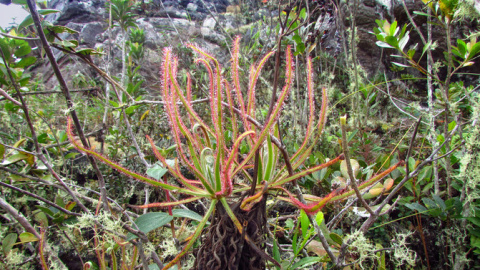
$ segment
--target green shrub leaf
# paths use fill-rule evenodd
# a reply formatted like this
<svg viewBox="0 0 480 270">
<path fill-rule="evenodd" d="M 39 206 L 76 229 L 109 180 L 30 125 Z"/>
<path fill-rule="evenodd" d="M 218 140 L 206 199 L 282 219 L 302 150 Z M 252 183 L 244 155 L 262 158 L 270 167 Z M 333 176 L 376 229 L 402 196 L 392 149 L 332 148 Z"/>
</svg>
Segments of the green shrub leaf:
<svg viewBox="0 0 480 270">
<path fill-rule="evenodd" d="M 291 269 L 303 269 L 306 267 L 314 264 L 320 262 L 320 257 L 307 257 L 303 258 L 299 261 L 293 265 Z"/>
<path fill-rule="evenodd" d="M 4 238 L 2 242 L 2 246 L 3 252 L 5 256 L 9 253 L 15 243 L 17 239 L 17 234 L 15 233 L 10 233 Z"/>
<path fill-rule="evenodd" d="M 154 164 L 152 168 L 149 168 L 146 172 L 147 175 L 157 180 L 160 180 L 168 171 L 169 170 L 163 167 L 158 164 Z"/>
<path fill-rule="evenodd" d="M 21 234 L 20 234 L 19 238 L 20 238 L 21 243 L 25 243 L 34 242 L 39 240 L 36 236 L 29 232 L 25 232 Z"/>
<path fill-rule="evenodd" d="M 197 213 L 191 210 L 185 209 L 176 209 L 172 210 L 173 217 L 179 217 L 188 218 L 193 220 L 200 221 L 204 218 L 203 217 Z"/>
<path fill-rule="evenodd" d="M 166 213 L 160 212 L 153 212 L 142 215 L 135 220 L 135 223 L 138 227 L 140 231 L 146 234 L 151 231 L 156 229 L 170 222 L 173 218 L 173 217 Z M 127 241 L 130 241 L 137 238 L 138 237 L 132 234 L 130 232 L 127 236 Z"/>
<path fill-rule="evenodd" d="M 413 203 L 409 204 L 406 204 L 404 205 L 410 209 L 415 210 L 419 212 L 424 212 L 428 211 L 428 209 L 418 203 Z"/>
</svg>

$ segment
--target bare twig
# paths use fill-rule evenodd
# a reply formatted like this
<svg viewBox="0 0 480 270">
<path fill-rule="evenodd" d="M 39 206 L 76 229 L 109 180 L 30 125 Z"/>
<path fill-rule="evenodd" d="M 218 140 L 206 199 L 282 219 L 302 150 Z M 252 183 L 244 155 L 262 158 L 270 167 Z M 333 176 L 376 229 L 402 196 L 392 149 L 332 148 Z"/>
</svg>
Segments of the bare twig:
<svg viewBox="0 0 480 270">
<path fill-rule="evenodd" d="M 40 235 L 34 228 L 27 219 L 12 206 L 1 197 L 0 198 L 0 207 L 2 208 L 8 213 L 17 221 L 21 224 L 21 226 L 25 228 L 26 231 L 32 233 L 36 238 L 40 239 L 41 237 Z"/>
<path fill-rule="evenodd" d="M 65 141 L 61 143 L 54 144 L 45 146 L 44 149 L 48 149 L 56 147 L 63 146 L 71 143 L 69 142 L 71 141 L 66 140 L 68 141 Z M 88 137 L 96 134 L 100 132 L 102 130 L 100 129 L 101 130 L 96 130 L 85 134 L 86 137 Z"/>
<path fill-rule="evenodd" d="M 0 181 L 0 185 L 1 185 L 10 189 L 17 191 L 34 198 L 43 202 L 51 206 L 68 215 L 79 216 L 81 216 L 81 214 L 72 212 L 62 207 L 61 207 L 54 203 L 41 197 L 30 192 L 16 187 Z"/>
<path fill-rule="evenodd" d="M 26 92 L 22 92 L 23 97 L 24 96 L 29 95 L 40 95 L 57 94 L 61 94 L 64 92 L 60 91 L 56 91 L 52 90 L 53 91 L 40 91 Z M 76 89 L 70 90 L 71 93 L 76 92 L 82 92 L 97 91 L 101 89 L 97 87 L 92 87 L 94 88 Z"/>
<path fill-rule="evenodd" d="M 9 100 L 14 103 L 14 104 L 18 106 L 22 106 L 20 102 L 19 102 L 9 95 L 6 91 L 1 88 L 0 89 L 0 95 L 4 96 L 4 99 L 1 100 L 5 100 L 5 99 Z M 2 53 L 3 55 L 3 52 Z"/>
<path fill-rule="evenodd" d="M 32 152 L 26 151 L 26 150 L 11 146 L 7 144 L 0 142 L 1 145 L 3 145 L 8 148 L 21 152 L 32 155 L 36 156 L 37 154 Z"/>
<path fill-rule="evenodd" d="M 408 161 L 411 155 L 414 143 L 414 140 L 418 131 L 419 125 L 420 124 L 422 120 L 420 116 L 415 127 L 412 137 L 410 141 L 409 148 L 407 152 L 407 154 L 405 160 L 407 162 L 406 171 L 406 175 L 409 175 L 409 169 L 410 169 L 408 165 Z"/>
<path fill-rule="evenodd" d="M 51 49 L 44 33 L 40 22 L 40 18 L 34 0 L 27 0 L 27 4 L 29 9 L 36 28 L 37 32 L 40 38 L 45 52 L 50 62 L 59 84 L 61 89 L 64 94 L 66 101 L 76 129 L 80 139 L 83 145 L 87 147 L 88 143 L 86 139 L 82 128 L 79 120 L 75 111 L 68 87 L 62 75 L 58 65 Z M 97 165 L 95 160 L 89 156 L 88 158 L 97 176 L 99 181 L 99 185 L 103 198 L 104 210 L 108 212 L 109 211 L 107 198 L 104 178 Z M 45 163 L 49 163 L 45 160 L 41 160 Z M 38 152 L 41 149 L 37 149 Z"/>
<path fill-rule="evenodd" d="M 62 231 L 64 235 L 70 243 L 76 252 L 80 261 L 82 265 L 86 265 L 85 264 L 79 251 L 76 246 L 68 235 L 65 231 L 66 230 L 62 230 Z"/>
<path fill-rule="evenodd" d="M 343 153 L 345 157 L 345 160 L 347 167 L 348 174 L 350 178 L 350 184 L 351 186 L 354 190 L 358 199 L 366 210 L 370 213 L 371 216 L 376 215 L 375 213 L 368 204 L 363 197 L 358 188 L 356 181 L 357 181 L 354 174 L 353 173 L 352 166 L 350 160 L 350 155 L 348 145 L 348 141 L 346 135 L 346 116 L 340 118 L 341 125 L 342 137 L 342 143 Z"/>
<path fill-rule="evenodd" d="M 0 33 L 0 35 L 1 35 L 8 38 L 21 40 L 30 41 L 35 41 L 40 39 L 38 38 L 32 38 L 24 37 L 14 36 L 4 33 Z"/>
</svg>

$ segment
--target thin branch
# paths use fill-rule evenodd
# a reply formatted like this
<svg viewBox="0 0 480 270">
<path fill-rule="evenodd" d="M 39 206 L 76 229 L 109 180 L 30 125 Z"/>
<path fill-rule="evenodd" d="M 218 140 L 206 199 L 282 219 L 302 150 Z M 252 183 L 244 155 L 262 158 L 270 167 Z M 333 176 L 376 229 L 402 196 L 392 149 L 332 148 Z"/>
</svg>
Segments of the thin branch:
<svg viewBox="0 0 480 270">
<path fill-rule="evenodd" d="M 82 265 L 86 265 L 85 264 L 79 251 L 71 239 L 65 231 L 66 230 L 60 230 L 62 231 L 64 235 L 70 243 L 76 252 L 80 261 Z"/>
<path fill-rule="evenodd" d="M 456 150 L 465 144 L 465 140 L 462 140 L 456 147 L 445 154 L 441 156 L 437 157 L 431 161 L 436 161 L 443 158 L 448 156 Z"/>
<path fill-rule="evenodd" d="M 42 148 L 47 149 L 48 149 L 52 148 L 66 145 L 70 144 L 70 141 L 66 140 L 68 141 L 65 141 L 61 143 L 56 144 L 48 145 Z M 102 131 L 101 129 L 97 130 L 96 130 L 85 134 L 86 137 L 89 137 L 98 133 Z"/>
<path fill-rule="evenodd" d="M 36 41 L 41 39 L 38 38 L 32 38 L 26 37 L 14 36 L 4 33 L 0 33 L 0 35 L 1 35 L 8 38 L 21 40 L 30 41 Z"/>
<path fill-rule="evenodd" d="M 31 95 L 40 95 L 57 94 L 61 94 L 64 92 L 60 91 L 55 91 L 51 90 L 53 91 L 40 91 L 26 92 L 22 92 L 23 97 L 24 96 Z M 92 88 L 80 89 L 70 90 L 70 92 L 86 92 L 91 91 L 100 90 L 100 88 L 96 87 Z M 4 100 L 5 99 L 0 99 L 0 101 Z M 16 95 L 17 94 L 13 95 L 16 96 Z"/>
<path fill-rule="evenodd" d="M 364 207 L 370 214 L 372 216 L 376 215 L 375 213 L 368 204 L 363 197 L 358 188 L 356 181 L 357 181 L 354 174 L 353 173 L 352 166 L 350 160 L 350 155 L 348 145 L 348 141 L 346 135 L 346 116 L 340 118 L 341 125 L 342 137 L 342 143 L 343 153 L 345 157 L 345 160 L 347 167 L 348 174 L 350 178 L 350 184 L 351 186 L 354 190 L 358 199 L 359 199 L 361 203 Z"/>
<path fill-rule="evenodd" d="M 0 99 L 0 101 L 2 100 L 6 100 L 6 99 L 11 101 L 12 102 L 16 105 L 21 107 L 22 105 L 22 104 L 9 95 L 6 91 L 1 88 L 0 89 L 0 95 L 4 96 L 4 98 L 2 99 Z M 3 53 L 2 51 L 2 55 L 3 57 Z"/>
<path fill-rule="evenodd" d="M 353 204 L 357 202 L 358 198 L 356 196 L 351 202 L 344 206 L 340 212 L 336 215 L 326 224 L 328 229 L 331 230 L 336 227 L 337 223 L 336 225 L 337 218 L 340 222 L 340 218 L 343 217 L 343 216 L 345 212 L 350 210 L 350 208 Z"/>
<path fill-rule="evenodd" d="M 388 93 L 386 93 L 389 98 L 391 102 L 399 111 L 408 116 L 416 120 L 420 119 L 416 117 L 409 113 L 404 110 L 399 106 L 397 104 L 393 99 L 393 98 L 390 93 L 390 90 L 389 85 L 387 81 L 386 74 L 386 72 L 384 72 L 385 84 L 386 84 L 387 92 Z M 375 87 L 378 89 L 378 88 L 376 85 Z M 423 123 L 426 124 L 428 123 Z"/>
<path fill-rule="evenodd" d="M 1 197 L 0 198 L 0 207 L 2 208 L 8 213 L 25 228 L 26 231 L 32 233 L 35 237 L 39 239 L 41 238 L 40 234 L 39 234 L 25 217 L 12 206 Z"/>
<path fill-rule="evenodd" d="M 422 120 L 422 117 L 419 117 L 419 118 L 416 125 L 414 130 L 413 133 L 412 137 L 410 141 L 409 148 L 407 152 L 407 154 L 405 160 L 407 162 L 406 171 L 406 175 L 409 175 L 409 169 L 410 169 L 408 165 L 408 161 L 409 159 L 413 148 L 414 142 L 415 139 L 418 131 L 418 128 Z"/>
<path fill-rule="evenodd" d="M 27 151 L 23 149 L 11 146 L 7 144 L 0 142 L 0 144 L 8 148 L 21 152 L 32 155 L 36 156 L 38 154 L 28 151 Z"/>
<path fill-rule="evenodd" d="M 35 0 L 27 0 L 27 4 L 29 9 L 36 28 L 38 34 L 40 38 L 45 52 L 50 62 L 59 84 L 62 91 L 66 99 L 67 106 L 69 110 L 73 120 L 76 129 L 80 139 L 83 145 L 87 147 L 88 143 L 84 135 L 83 129 L 78 118 L 75 110 L 73 104 L 68 87 L 62 75 L 58 65 L 44 33 L 41 24 L 39 15 L 37 10 Z M 103 197 L 104 210 L 108 212 L 109 211 L 107 198 L 104 178 L 97 165 L 95 160 L 89 156 L 88 158 L 98 178 L 99 184 L 100 189 Z M 41 160 L 45 163 L 47 160 Z"/>
<path fill-rule="evenodd" d="M 22 193 L 41 201 L 55 208 L 68 215 L 79 216 L 81 216 L 81 214 L 72 212 L 62 207 L 61 207 L 54 203 L 41 197 L 30 192 L 16 187 L 0 181 L 0 185 L 1 185 L 8 188 Z"/>
</svg>

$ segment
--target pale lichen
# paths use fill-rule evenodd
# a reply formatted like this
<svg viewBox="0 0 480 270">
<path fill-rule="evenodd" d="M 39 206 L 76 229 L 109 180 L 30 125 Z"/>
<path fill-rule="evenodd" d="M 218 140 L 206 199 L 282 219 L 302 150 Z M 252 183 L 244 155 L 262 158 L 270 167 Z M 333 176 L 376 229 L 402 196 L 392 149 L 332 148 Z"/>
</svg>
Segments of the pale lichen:
<svg viewBox="0 0 480 270">
<path fill-rule="evenodd" d="M 411 236 L 414 233 L 409 232 L 404 234 L 400 233 L 399 233 L 395 235 L 395 239 L 392 243 L 393 251 L 393 258 L 397 266 L 399 266 L 407 264 L 411 266 L 415 266 L 416 257 L 416 253 L 408 248 L 407 245 L 407 238 Z"/>
<path fill-rule="evenodd" d="M 362 231 L 357 231 L 347 236 L 343 239 L 348 243 L 350 243 L 349 248 L 350 252 L 355 253 L 358 258 L 356 262 L 361 269 L 365 269 L 364 262 L 367 260 L 373 260 L 378 257 L 375 253 L 376 249 L 375 245 L 368 239 L 365 236 Z"/>
</svg>

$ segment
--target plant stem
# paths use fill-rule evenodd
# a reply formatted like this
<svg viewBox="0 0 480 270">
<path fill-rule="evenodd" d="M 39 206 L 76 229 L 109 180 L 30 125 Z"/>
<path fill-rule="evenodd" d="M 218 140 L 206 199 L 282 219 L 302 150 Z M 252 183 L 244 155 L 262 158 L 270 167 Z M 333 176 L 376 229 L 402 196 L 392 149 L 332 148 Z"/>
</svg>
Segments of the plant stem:
<svg viewBox="0 0 480 270">
<path fill-rule="evenodd" d="M 346 134 L 346 116 L 340 118 L 341 125 L 342 137 L 342 141 L 343 155 L 344 153 L 345 160 L 347 167 L 348 174 L 350 178 L 350 184 L 351 186 L 354 190 L 358 199 L 366 210 L 370 213 L 371 216 L 375 216 L 376 214 L 370 207 L 363 197 L 358 188 L 356 181 L 357 181 L 353 172 L 350 160 L 350 156 Z"/>
<path fill-rule="evenodd" d="M 6 211 L 9 214 L 17 221 L 18 221 L 23 228 L 28 232 L 33 234 L 36 238 L 40 239 L 42 237 L 41 236 L 30 223 L 22 214 L 7 202 L 1 197 L 0 198 L 0 207 Z"/>
<path fill-rule="evenodd" d="M 50 61 L 53 70 L 56 76 L 61 89 L 66 99 L 67 106 L 74 122 L 75 127 L 82 143 L 86 147 L 88 147 L 88 143 L 84 135 L 83 130 L 80 123 L 74 108 L 73 102 L 71 98 L 69 90 L 59 68 L 42 28 L 35 1 L 33 0 L 27 0 L 27 4 L 29 9 L 36 28 L 38 34 L 40 38 L 44 49 L 46 54 Z M 88 157 L 89 160 L 97 176 L 104 206 L 105 211 L 109 212 L 107 197 L 106 192 L 105 184 L 103 176 L 98 167 L 95 161 L 92 157 Z M 45 163 L 47 160 L 41 160 Z"/>
<path fill-rule="evenodd" d="M 8 184 L 0 181 L 0 185 L 1 185 L 10 189 L 17 191 L 34 198 L 47 204 L 51 206 L 68 215 L 79 216 L 81 216 L 81 214 L 72 212 L 62 207 L 58 206 L 58 205 L 39 196 L 30 192 L 24 190 Z"/>
</svg>

